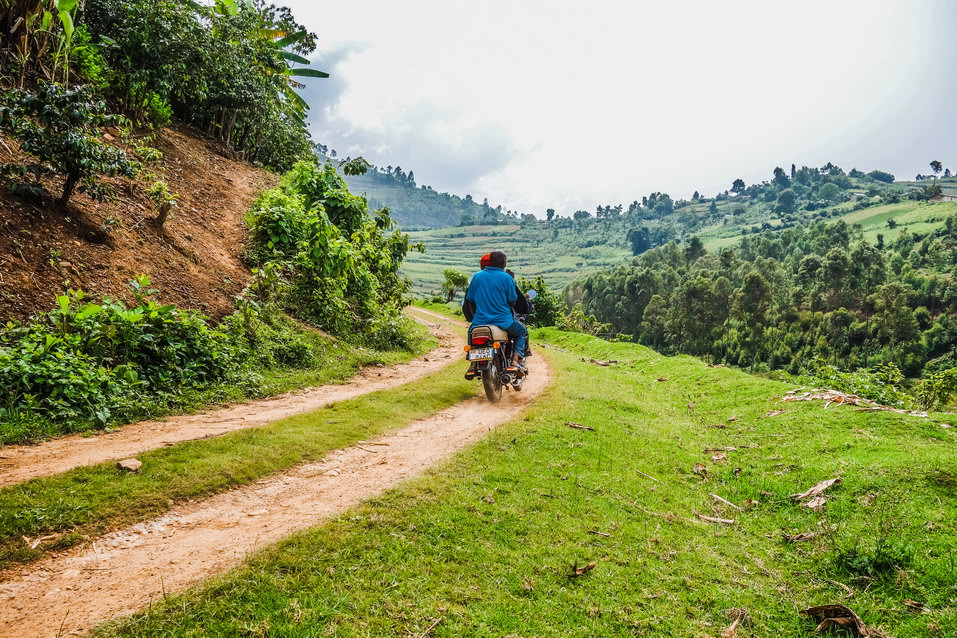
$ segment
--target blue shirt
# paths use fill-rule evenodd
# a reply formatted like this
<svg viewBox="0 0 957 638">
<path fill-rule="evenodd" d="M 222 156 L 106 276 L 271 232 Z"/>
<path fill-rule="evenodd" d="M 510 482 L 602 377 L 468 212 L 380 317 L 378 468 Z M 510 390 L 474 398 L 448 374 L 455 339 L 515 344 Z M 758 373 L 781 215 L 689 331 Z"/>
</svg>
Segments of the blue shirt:
<svg viewBox="0 0 957 638">
<path fill-rule="evenodd" d="M 514 322 L 512 310 L 509 304 L 517 300 L 516 286 L 514 280 L 501 268 L 490 266 L 473 274 L 466 295 L 466 300 L 475 302 L 476 312 L 471 325 L 493 325 L 506 329 Z"/>
</svg>

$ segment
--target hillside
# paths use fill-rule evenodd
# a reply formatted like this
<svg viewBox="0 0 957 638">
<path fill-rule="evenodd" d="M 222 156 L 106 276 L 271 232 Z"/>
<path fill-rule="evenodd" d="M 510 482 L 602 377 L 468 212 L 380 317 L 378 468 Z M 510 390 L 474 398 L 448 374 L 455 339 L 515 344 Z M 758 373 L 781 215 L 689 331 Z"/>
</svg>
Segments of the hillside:
<svg viewBox="0 0 957 638">
<path fill-rule="evenodd" d="M 854 170 L 847 172 L 829 163 L 826 167 L 793 169 L 793 179 L 777 168 L 774 180 L 746 186 L 742 182 L 735 193 L 726 191 L 711 198 L 697 195 L 691 200 L 674 200 L 665 193 L 653 193 L 628 205 L 599 206 L 594 213 L 579 210 L 569 216 L 558 215 L 546 221 L 524 217 L 521 222 L 498 227 L 481 225 L 413 232 L 410 237 L 426 246 L 426 253 L 409 255 L 403 271 L 414 280 L 416 293 L 425 295 L 438 291 L 447 267 L 470 273 L 479 255 L 491 249 L 503 248 L 523 275 L 544 275 L 549 286 L 562 288 L 578 277 L 627 262 L 630 257 L 671 241 L 684 242 L 694 236 L 700 239 L 707 250 L 714 251 L 737 244 L 742 238 L 769 230 L 784 229 L 819 221 L 840 219 L 863 228 L 866 238 L 873 242 L 880 233 L 890 242 L 905 228 L 912 232 L 927 232 L 942 226 L 952 210 L 953 202 L 928 203 L 925 193 L 933 182 L 887 182 L 894 177 L 876 170 L 867 174 Z M 957 178 L 938 180 L 945 194 L 957 188 Z"/>
<path fill-rule="evenodd" d="M 409 233 L 411 241 L 425 244 L 425 253 L 409 253 L 403 265 L 402 272 L 412 279 L 415 292 L 423 296 L 440 291 L 444 269 L 455 269 L 468 274 L 478 269 L 478 259 L 483 253 L 497 249 L 505 251 L 509 258 L 509 267 L 521 276 L 530 277 L 542 275 L 549 287 L 561 288 L 583 274 L 619 264 L 628 259 L 631 253 L 624 240 L 624 236 L 614 229 L 598 224 L 577 225 L 561 228 L 542 222 L 535 223 L 457 227 Z"/>
<path fill-rule="evenodd" d="M 167 181 L 170 190 L 179 195 L 178 205 L 161 232 L 150 221 L 157 212 L 142 188 L 127 188 L 128 180 L 109 179 L 119 195 L 114 201 L 96 202 L 86 197 L 75 197 L 66 211 L 33 203 L 0 190 L 0 318 L 22 318 L 55 305 L 53 297 L 68 288 L 81 289 L 90 294 L 129 299 L 128 282 L 136 274 L 147 274 L 159 292 L 159 300 L 185 308 L 196 308 L 218 319 L 234 310 L 234 298 L 249 280 L 249 270 L 240 260 L 248 232 L 242 217 L 263 188 L 276 184 L 276 175 L 245 163 L 226 158 L 223 145 L 181 125 L 160 130 L 153 145 L 163 156 L 147 168 Z M 15 160 L 16 144 L 4 138 L 0 147 L 0 163 Z"/>
<path fill-rule="evenodd" d="M 473 201 L 471 194 L 464 197 L 434 190 L 431 186 L 417 184 L 412 170 L 406 173 L 400 168 L 371 166 L 366 173 L 358 175 L 343 175 L 351 190 L 366 196 L 372 209 L 388 207 L 391 215 L 401 229 L 407 230 L 441 228 L 456 226 L 471 219 L 479 223 L 504 223 L 510 219 L 501 206 L 491 207 L 486 200 L 483 204 Z M 330 157 L 320 154 L 320 159 L 337 162 Z"/>
</svg>

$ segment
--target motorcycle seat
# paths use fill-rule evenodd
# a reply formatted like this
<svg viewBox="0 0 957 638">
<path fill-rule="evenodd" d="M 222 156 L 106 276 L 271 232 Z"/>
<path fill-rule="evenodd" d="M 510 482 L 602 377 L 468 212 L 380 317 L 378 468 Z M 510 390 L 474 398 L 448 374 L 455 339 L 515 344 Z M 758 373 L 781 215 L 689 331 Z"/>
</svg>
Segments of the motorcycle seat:
<svg viewBox="0 0 957 638">
<path fill-rule="evenodd" d="M 474 326 L 471 331 L 471 336 L 487 336 L 494 341 L 508 341 L 508 335 L 507 331 L 497 326 L 491 325 L 481 325 L 479 326 Z"/>
</svg>

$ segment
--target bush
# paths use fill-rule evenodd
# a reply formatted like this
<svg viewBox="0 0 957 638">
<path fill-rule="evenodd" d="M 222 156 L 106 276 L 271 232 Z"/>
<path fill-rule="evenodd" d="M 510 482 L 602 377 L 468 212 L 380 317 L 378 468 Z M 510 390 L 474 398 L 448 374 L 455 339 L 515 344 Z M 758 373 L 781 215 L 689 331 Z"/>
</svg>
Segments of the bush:
<svg viewBox="0 0 957 638">
<path fill-rule="evenodd" d="M 77 186 L 95 200 L 102 200 L 108 192 L 99 181 L 102 175 L 135 177 L 137 166 L 129 161 L 124 151 L 99 141 L 102 127 L 121 124 L 126 120 L 120 116 L 107 114 L 104 102 L 94 101 L 91 87 L 81 87 L 71 90 L 54 83 L 41 83 L 35 95 L 19 90 L 12 90 L 4 95 L 4 104 L 0 109 L 0 129 L 19 141 L 22 150 L 37 157 L 38 163 L 21 167 L 33 172 L 38 184 L 40 175 L 50 172 L 62 174 L 66 177 L 59 203 L 66 204 Z"/>
<path fill-rule="evenodd" d="M 411 286 L 397 271 L 409 249 L 408 236 L 392 229 L 393 223 L 386 210 L 370 212 L 364 198 L 351 194 L 331 163 L 322 166 L 301 161 L 283 179 L 279 186 L 264 193 L 255 203 L 247 218 L 252 234 L 247 256 L 257 266 L 277 265 L 290 274 L 289 284 L 283 291 L 282 302 L 290 312 L 336 335 L 367 344 L 393 347 L 406 345 L 400 319 L 403 297 Z"/>
</svg>

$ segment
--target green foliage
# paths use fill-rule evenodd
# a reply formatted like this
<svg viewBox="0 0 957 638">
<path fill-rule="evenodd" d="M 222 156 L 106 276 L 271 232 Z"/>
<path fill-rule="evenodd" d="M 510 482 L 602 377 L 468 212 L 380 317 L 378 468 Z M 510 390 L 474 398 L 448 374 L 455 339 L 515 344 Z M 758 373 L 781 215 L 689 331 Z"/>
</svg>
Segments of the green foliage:
<svg viewBox="0 0 957 638">
<path fill-rule="evenodd" d="M 601 335 L 609 332 L 610 328 L 610 324 L 602 323 L 593 315 L 586 314 L 580 302 L 574 306 L 569 312 L 560 316 L 557 322 L 557 328 L 564 331 L 581 333 L 591 335 Z"/>
<path fill-rule="evenodd" d="M 539 275 L 533 279 L 520 278 L 518 285 L 521 291 L 526 293 L 530 290 L 534 290 L 538 294 L 533 303 L 533 311 L 529 316 L 527 322 L 529 326 L 538 327 L 556 326 L 564 317 L 565 304 L 561 296 L 550 289 L 543 276 Z"/>
<path fill-rule="evenodd" d="M 322 166 L 301 161 L 285 176 L 279 186 L 264 193 L 254 205 L 248 217 L 251 230 L 249 257 L 256 265 L 279 264 L 290 273 L 290 282 L 283 294 L 283 301 L 296 315 L 337 335 L 374 344 L 404 345 L 399 319 L 403 296 L 409 290 L 409 283 L 397 272 L 409 248 L 408 236 L 394 230 L 387 210 L 370 212 L 365 199 L 351 193 L 331 162 Z"/>
<path fill-rule="evenodd" d="M 957 368 L 951 368 L 947 370 L 932 373 L 918 384 L 915 390 L 916 399 L 922 408 L 926 410 L 939 410 L 948 405 L 951 400 L 957 392 Z"/>
<path fill-rule="evenodd" d="M 90 87 L 81 87 L 71 90 L 55 83 L 43 83 L 38 86 L 36 95 L 14 89 L 4 95 L 4 104 L 0 108 L 0 129 L 19 141 L 23 151 L 37 157 L 37 163 L 26 167 L 37 176 L 50 171 L 65 175 L 66 179 L 60 199 L 61 204 L 67 203 L 76 187 L 98 201 L 104 199 L 109 191 L 99 180 L 104 175 L 133 177 L 138 167 L 126 157 L 125 152 L 102 142 L 98 138 L 103 127 L 121 124 L 124 120 L 119 116 L 106 114 L 104 102 L 94 100 Z"/>
<path fill-rule="evenodd" d="M 446 297 L 445 302 L 452 302 L 456 294 L 460 291 L 464 292 L 469 283 L 469 276 L 454 269 L 446 269 L 444 272 L 445 279 L 442 286 L 442 292 Z"/>
<path fill-rule="evenodd" d="M 759 370 L 784 369 L 796 374 L 809 369 L 816 357 L 844 370 L 872 367 L 880 363 L 893 364 L 910 377 L 919 376 L 926 363 L 940 359 L 928 373 L 955 367 L 949 357 L 957 345 L 957 324 L 952 318 L 957 309 L 957 233 L 953 222 L 924 233 L 904 233 L 879 248 L 863 240 L 861 230 L 840 221 L 829 224 L 823 222 L 746 236 L 736 247 L 705 254 L 691 240 L 684 247 L 671 243 L 642 253 L 628 266 L 584 277 L 566 291 L 568 301 L 581 301 L 585 311 L 610 324 L 615 332 L 633 335 L 644 343 L 669 352 L 685 352 Z"/>
<path fill-rule="evenodd" d="M 179 195 L 170 191 L 165 181 L 157 180 L 150 185 L 146 191 L 146 196 L 157 206 L 158 214 L 154 221 L 155 225 L 162 228 L 167 219 L 170 212 L 176 207 Z"/>
<path fill-rule="evenodd" d="M 170 0 L 90 0 L 86 9 L 87 20 L 94 32 L 109 37 L 116 44 L 108 49 L 108 58 L 115 71 L 114 91 L 126 99 L 140 95 L 129 107 L 141 108 L 143 99 L 169 104 L 175 116 L 204 128 L 251 159 L 284 171 L 311 151 L 304 120 L 307 106 L 295 90 L 302 86 L 295 77 L 326 77 L 321 71 L 293 66 L 308 63 L 307 57 L 315 48 L 315 38 L 296 22 L 289 9 L 261 3 L 226 3 L 221 0 L 212 6 Z"/>
<path fill-rule="evenodd" d="M 57 297 L 57 308 L 24 325 L 9 324 L 0 334 L 0 443 L 118 424 L 194 404 L 199 396 L 248 396 L 270 387 L 265 372 L 304 370 L 319 366 L 328 344 L 313 341 L 299 326 L 283 317 L 270 292 L 280 274 L 269 266 L 256 273 L 253 284 L 240 298 L 236 312 L 214 327 L 200 314 L 157 303 L 148 278 L 140 275 L 131 283 L 132 305 L 109 299 L 93 302 L 78 290 Z M 399 326 L 403 342 L 414 338 L 403 324 Z"/>
<path fill-rule="evenodd" d="M 102 303 L 90 303 L 80 290 L 57 296 L 57 309 L 26 325 L 9 325 L 0 335 L 0 376 L 4 420 L 34 418 L 71 424 L 71 428 L 81 429 L 94 425 L 101 427 L 137 417 L 143 396 L 160 397 L 221 382 L 247 381 L 243 350 L 230 341 L 227 332 L 210 328 L 202 316 L 153 301 L 148 278 L 138 277 L 130 286 L 136 302 L 132 307 L 106 298 Z"/>
</svg>

